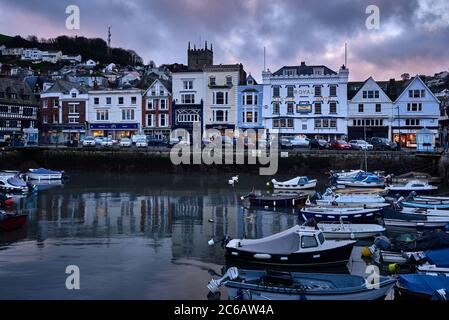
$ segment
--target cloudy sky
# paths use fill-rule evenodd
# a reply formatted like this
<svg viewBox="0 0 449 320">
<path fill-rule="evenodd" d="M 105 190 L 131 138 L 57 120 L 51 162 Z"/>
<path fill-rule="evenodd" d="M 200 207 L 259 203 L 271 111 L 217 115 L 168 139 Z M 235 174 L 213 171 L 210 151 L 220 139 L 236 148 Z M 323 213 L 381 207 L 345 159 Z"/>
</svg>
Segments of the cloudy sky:
<svg viewBox="0 0 449 320">
<path fill-rule="evenodd" d="M 107 26 L 112 26 L 112 46 L 136 50 L 148 62 L 153 59 L 157 64 L 178 62 L 186 64 L 186 50 L 188 41 L 203 45 L 205 40 L 213 43 L 215 63 L 243 63 L 247 71 L 260 79 L 263 66 L 263 47 L 267 49 L 267 67 L 274 71 L 285 65 L 297 65 L 301 60 L 309 64 L 324 64 L 336 70 L 344 63 L 344 42 L 349 44 L 348 64 L 351 74 L 351 80 L 363 80 L 371 75 L 380 80 L 398 77 L 403 73 L 432 75 L 437 72 L 449 69 L 449 0 L 275 0 L 60 0 L 0 0 L 0 33 L 11 35 L 54 37 L 62 34 L 107 38 Z M 79 5 L 81 16 L 81 30 L 67 30 L 65 26 L 67 5 Z M 380 27 L 377 31 L 368 29 L 365 23 L 369 15 L 365 11 L 368 5 L 377 5 L 380 10 Z"/>
</svg>

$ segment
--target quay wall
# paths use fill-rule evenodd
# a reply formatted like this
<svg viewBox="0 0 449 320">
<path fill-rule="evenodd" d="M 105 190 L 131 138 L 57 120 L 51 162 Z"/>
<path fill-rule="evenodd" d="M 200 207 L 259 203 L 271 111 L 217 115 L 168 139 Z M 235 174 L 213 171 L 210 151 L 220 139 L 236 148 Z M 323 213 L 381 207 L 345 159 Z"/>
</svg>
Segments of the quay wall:
<svg viewBox="0 0 449 320">
<path fill-rule="evenodd" d="M 179 173 L 186 172 L 225 173 L 253 173 L 258 174 L 261 165 L 248 165 L 248 155 L 245 156 L 245 165 L 173 165 L 170 159 L 170 150 L 122 150 L 86 149 L 28 148 L 0 151 L 0 170 L 19 170 L 24 171 L 30 168 L 44 167 L 59 170 L 73 171 L 100 172 L 108 171 L 115 172 L 156 172 Z M 288 151 L 288 157 L 282 156 L 278 157 L 278 174 L 284 174 L 299 175 L 324 174 L 331 170 L 344 170 L 364 168 L 365 159 L 364 152 L 354 151 L 319 151 L 301 150 L 301 151 Z M 444 176 L 445 172 L 442 168 L 442 161 L 436 156 L 422 156 L 408 151 L 403 152 L 367 152 L 368 167 L 370 171 L 380 170 L 389 173 L 401 174 L 411 171 L 423 171 Z M 449 159 L 446 159 L 446 167 L 449 167 Z"/>
</svg>

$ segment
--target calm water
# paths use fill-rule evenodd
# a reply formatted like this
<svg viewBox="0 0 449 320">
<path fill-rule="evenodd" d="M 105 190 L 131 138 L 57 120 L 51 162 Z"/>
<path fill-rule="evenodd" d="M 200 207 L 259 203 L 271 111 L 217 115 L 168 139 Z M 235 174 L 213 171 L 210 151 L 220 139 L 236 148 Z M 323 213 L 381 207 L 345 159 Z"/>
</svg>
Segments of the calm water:
<svg viewBox="0 0 449 320">
<path fill-rule="evenodd" d="M 256 176 L 240 176 L 240 182 L 236 188 L 227 185 L 228 176 L 191 174 L 187 175 L 137 174 L 131 175 L 71 173 L 71 178 L 62 186 L 42 187 L 37 194 L 20 200 L 19 211 L 29 212 L 29 222 L 26 229 L 11 233 L 0 233 L 0 299 L 206 299 L 208 291 L 206 286 L 211 277 L 207 269 L 214 269 L 219 273 L 225 262 L 223 249 L 218 245 L 211 247 L 206 243 L 212 238 L 220 239 L 225 235 L 236 237 L 260 238 L 293 226 L 297 223 L 297 217 L 291 212 L 250 211 L 240 207 L 239 198 L 250 190 L 263 188 L 269 178 Z M 68 265 L 78 265 L 81 275 L 81 290 L 71 291 L 65 288 L 65 270 Z M 360 259 L 360 247 L 355 247 L 349 268 L 351 273 L 364 275 L 365 265 Z"/>
</svg>

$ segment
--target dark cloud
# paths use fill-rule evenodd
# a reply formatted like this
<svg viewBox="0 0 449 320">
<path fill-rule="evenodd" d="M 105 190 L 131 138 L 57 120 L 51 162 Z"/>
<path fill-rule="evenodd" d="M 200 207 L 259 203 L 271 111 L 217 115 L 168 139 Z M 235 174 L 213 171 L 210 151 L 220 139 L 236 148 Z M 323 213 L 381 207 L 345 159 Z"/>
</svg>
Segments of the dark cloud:
<svg viewBox="0 0 449 320">
<path fill-rule="evenodd" d="M 6 19 L 0 21 L 1 32 L 20 35 L 36 34 L 40 37 L 71 34 L 106 37 L 106 27 L 111 24 L 113 31 L 113 45 L 134 49 L 147 61 L 153 60 L 158 63 L 185 62 L 187 41 L 203 46 L 205 39 L 213 43 L 216 63 L 227 63 L 242 62 L 249 71 L 259 78 L 263 65 L 263 46 L 267 47 L 268 66 L 273 70 L 284 65 L 295 64 L 303 60 L 313 63 L 322 63 L 336 69 L 343 63 L 343 49 L 345 41 L 349 42 L 351 78 L 365 78 L 372 74 L 377 78 L 397 76 L 404 71 L 415 73 L 423 71 L 428 61 L 428 74 L 449 67 L 449 58 L 444 54 L 449 38 L 449 25 L 441 14 L 441 8 L 448 8 L 445 0 L 345 0 L 331 1 L 281 0 L 277 1 L 259 0 L 92 0 L 47 1 L 0 0 L 1 11 L 18 12 L 30 17 L 29 21 Z M 82 29 L 76 32 L 66 30 L 64 26 L 66 16 L 65 9 L 68 4 L 76 4 L 81 8 Z M 365 28 L 366 7 L 371 4 L 379 6 L 381 15 L 381 30 L 369 30 Z M 48 28 L 40 28 L 32 24 L 33 18 L 46 21 Z M 406 67 L 415 70 L 402 70 Z"/>
</svg>

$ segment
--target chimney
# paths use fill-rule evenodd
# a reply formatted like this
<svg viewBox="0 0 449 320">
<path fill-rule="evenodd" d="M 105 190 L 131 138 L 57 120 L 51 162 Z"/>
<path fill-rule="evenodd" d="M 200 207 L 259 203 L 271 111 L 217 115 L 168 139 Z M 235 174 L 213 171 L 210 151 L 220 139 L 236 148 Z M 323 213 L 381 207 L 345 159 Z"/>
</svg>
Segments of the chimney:
<svg viewBox="0 0 449 320">
<path fill-rule="evenodd" d="M 394 78 L 389 80 L 388 89 L 388 94 L 389 96 L 392 100 L 396 100 L 397 96 L 396 97 L 397 89 L 396 81 Z"/>
<path fill-rule="evenodd" d="M 303 60 L 301 63 L 301 67 L 307 66 L 306 65 L 306 64 Z"/>
</svg>

